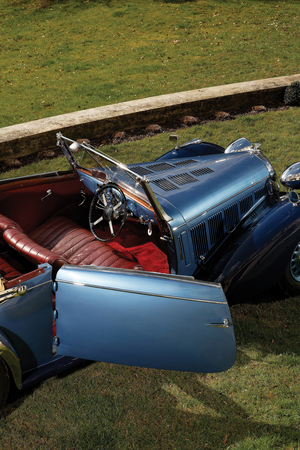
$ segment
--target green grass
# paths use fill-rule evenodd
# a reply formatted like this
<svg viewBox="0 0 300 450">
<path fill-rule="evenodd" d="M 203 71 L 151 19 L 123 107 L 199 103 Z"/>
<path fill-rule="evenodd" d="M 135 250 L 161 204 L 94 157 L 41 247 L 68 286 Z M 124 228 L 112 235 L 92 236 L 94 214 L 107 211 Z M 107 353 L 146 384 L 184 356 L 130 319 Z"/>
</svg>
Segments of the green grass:
<svg viewBox="0 0 300 450">
<path fill-rule="evenodd" d="M 35 5 L 27 1 L 0 0 L 2 16 L 0 27 L 2 62 L 0 84 L 2 103 L 0 127 L 72 111 L 144 97 L 214 85 L 298 73 L 299 33 L 299 1 L 232 1 L 156 2 L 150 1 L 59 1 L 38 0 Z M 228 372 L 207 375 L 136 368 L 102 363 L 88 364 L 67 374 L 50 379 L 27 391 L 13 393 L 0 418 L 0 449 L 102 450 L 153 449 L 202 450 L 206 449 L 257 450 L 300 450 L 300 338 L 299 325 L 300 297 L 285 299 L 275 292 L 260 297 L 257 304 L 248 303 L 231 307 L 237 342 L 237 361 Z M 262 141 L 262 151 L 273 163 L 279 175 L 288 165 L 299 159 L 299 108 L 243 117 L 227 122 L 213 122 L 178 131 L 181 143 L 196 137 L 225 146 L 243 134 L 253 142 Z M 104 150 L 123 162 L 150 160 L 171 149 L 167 134 L 127 144 L 109 146 Z M 1 178 L 69 168 L 63 157 L 52 161 L 46 161 L 5 174 Z M 40 4 L 47 3 L 47 8 L 36 8 Z"/>
<path fill-rule="evenodd" d="M 0 6 L 2 14 L 0 23 L 1 55 L 0 93 L 2 99 L 0 121 L 2 127 L 64 113 L 151 96 L 237 82 L 295 74 L 299 72 L 299 1 L 239 1 L 199 0 L 191 2 L 166 2 L 149 0 L 129 1 L 112 1 L 46 0 L 0 0 Z"/>
</svg>

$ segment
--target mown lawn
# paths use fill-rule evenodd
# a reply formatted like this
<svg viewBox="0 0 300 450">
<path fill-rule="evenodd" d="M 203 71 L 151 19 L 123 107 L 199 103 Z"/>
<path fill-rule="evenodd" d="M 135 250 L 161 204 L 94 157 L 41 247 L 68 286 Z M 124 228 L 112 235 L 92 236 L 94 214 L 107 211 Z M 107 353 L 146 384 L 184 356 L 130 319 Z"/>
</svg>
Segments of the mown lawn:
<svg viewBox="0 0 300 450">
<path fill-rule="evenodd" d="M 299 1 L 199 1 L 180 3 L 145 1 L 49 1 L 47 7 L 38 9 L 31 1 L 0 0 L 1 13 L 0 36 L 2 61 L 0 79 L 1 102 L 0 127 L 66 112 L 149 96 L 213 85 L 298 73 L 299 33 Z M 47 380 L 36 387 L 23 392 L 13 392 L 0 418 L 0 450 L 17 449 L 90 450 L 169 449 L 300 450 L 300 298 L 284 298 L 279 292 L 274 291 L 249 302 L 231 307 L 238 349 L 236 363 L 229 371 L 218 374 L 201 374 L 164 371 L 92 362 L 62 376 Z M 225 146 L 238 137 L 245 136 L 254 142 L 262 141 L 262 151 L 273 163 L 279 176 L 286 166 L 300 158 L 299 134 L 300 112 L 297 107 L 286 110 L 242 117 L 233 121 L 213 122 L 178 131 L 181 143 L 196 137 Z M 125 163 L 153 159 L 171 148 L 166 133 L 132 143 L 106 147 L 106 151 Z M 68 168 L 63 157 L 4 175 L 9 176 Z"/>
<path fill-rule="evenodd" d="M 0 84 L 1 104 L 0 123 L 2 127 L 64 113 L 145 97 L 212 86 L 299 73 L 299 1 L 284 1 L 246 0 L 242 1 L 201 0 L 181 2 L 174 2 L 147 0 L 112 1 L 52 0 L 0 0 L 1 18 L 0 26 L 1 62 Z"/>
</svg>

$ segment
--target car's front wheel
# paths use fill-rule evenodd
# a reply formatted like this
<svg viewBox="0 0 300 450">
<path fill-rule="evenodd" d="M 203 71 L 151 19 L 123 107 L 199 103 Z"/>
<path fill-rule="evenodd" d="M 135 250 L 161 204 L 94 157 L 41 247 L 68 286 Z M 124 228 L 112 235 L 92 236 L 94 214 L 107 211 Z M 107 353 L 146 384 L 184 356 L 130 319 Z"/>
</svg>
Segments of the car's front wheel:
<svg viewBox="0 0 300 450">
<path fill-rule="evenodd" d="M 280 280 L 280 285 L 284 292 L 293 295 L 300 295 L 300 242 L 298 242 L 292 254 L 288 264 L 286 268 L 285 273 L 281 281 Z"/>
<path fill-rule="evenodd" d="M 8 369 L 6 364 L 2 358 L 0 358 L 0 411 L 5 404 L 8 396 L 10 385 L 10 378 Z"/>
</svg>

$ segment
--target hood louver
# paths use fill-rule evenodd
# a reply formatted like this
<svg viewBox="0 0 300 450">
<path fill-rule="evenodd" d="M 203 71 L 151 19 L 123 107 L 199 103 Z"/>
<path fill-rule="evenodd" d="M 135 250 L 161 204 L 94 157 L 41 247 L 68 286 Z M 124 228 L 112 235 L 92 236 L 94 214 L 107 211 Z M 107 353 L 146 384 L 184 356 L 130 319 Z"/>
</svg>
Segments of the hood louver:
<svg viewBox="0 0 300 450">
<path fill-rule="evenodd" d="M 266 195 L 266 190 L 264 186 L 236 202 L 233 203 L 216 214 L 213 215 L 195 225 L 190 228 L 191 237 L 193 246 L 195 260 L 201 259 L 223 238 L 225 234 L 231 231 L 238 223 L 247 212 L 251 209 L 255 202 Z M 260 207 L 265 208 L 265 204 Z"/>
<path fill-rule="evenodd" d="M 146 168 L 153 170 L 151 171 L 159 172 L 167 170 L 174 169 L 174 167 L 170 164 L 163 162 L 162 163 L 158 163 L 146 166 L 148 167 Z"/>
<path fill-rule="evenodd" d="M 171 176 L 168 178 L 177 184 L 181 186 L 187 184 L 199 181 L 188 173 L 182 173 L 177 175 Z"/>
<path fill-rule="evenodd" d="M 177 162 L 174 163 L 175 166 L 185 166 L 191 164 L 196 164 L 196 161 L 194 160 L 188 159 L 190 160 L 185 160 Z"/>
<path fill-rule="evenodd" d="M 172 183 L 168 180 L 164 178 L 161 179 L 153 180 L 152 179 L 152 183 L 159 187 L 161 189 L 165 191 L 171 191 L 177 189 L 179 189 L 179 187 Z"/>
<path fill-rule="evenodd" d="M 207 167 L 203 168 L 201 168 L 191 171 L 191 173 L 195 176 L 200 176 L 204 175 L 215 172 L 211 169 Z"/>
</svg>

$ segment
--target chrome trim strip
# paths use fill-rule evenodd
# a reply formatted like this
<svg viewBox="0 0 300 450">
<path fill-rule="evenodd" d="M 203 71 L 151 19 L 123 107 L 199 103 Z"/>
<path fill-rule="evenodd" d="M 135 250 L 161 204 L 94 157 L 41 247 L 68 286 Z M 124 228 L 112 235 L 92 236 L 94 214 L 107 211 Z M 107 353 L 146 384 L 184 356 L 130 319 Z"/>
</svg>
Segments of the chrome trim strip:
<svg viewBox="0 0 300 450">
<path fill-rule="evenodd" d="M 203 300 L 188 298 L 173 296 L 164 295 L 157 293 L 145 293 L 147 292 L 129 290 L 121 289 L 108 286 L 103 286 L 95 285 L 84 283 L 76 282 L 72 282 L 60 280 L 61 283 L 77 286 L 83 286 L 93 288 L 98 288 L 98 289 L 114 291 L 119 292 L 132 294 L 143 295 L 153 297 L 157 297 L 171 299 L 187 301 L 191 301 L 195 302 L 204 303 L 221 304 L 225 305 L 228 303 L 226 302 L 206 300 Z"/>
<path fill-rule="evenodd" d="M 173 228 L 173 231 L 175 231 L 179 229 L 187 224 L 192 221 L 203 215 L 207 214 L 210 211 L 218 207 L 224 203 L 234 198 L 253 187 L 265 180 L 266 180 L 269 178 L 268 176 L 258 181 L 254 184 L 249 187 L 249 186 L 243 190 L 235 194 L 221 202 L 208 209 L 188 220 L 186 222 L 179 226 L 175 228 Z"/>
<path fill-rule="evenodd" d="M 37 285 L 33 286 L 27 289 L 29 290 L 27 291 L 31 291 L 35 289 L 50 283 L 52 283 L 52 280 L 48 280 L 48 281 L 41 283 Z"/>
<path fill-rule="evenodd" d="M 193 276 L 172 274 L 167 274 L 152 272 L 141 271 L 137 271 L 132 269 L 112 268 L 99 266 L 94 266 L 84 265 L 80 266 L 68 264 L 61 267 L 65 270 L 84 270 L 88 269 L 90 271 L 112 273 L 110 274 L 121 273 L 130 275 L 134 274 L 148 278 L 150 277 L 155 278 L 161 278 L 167 280 L 173 279 L 183 281 L 187 283 L 197 284 L 206 286 L 210 286 L 222 290 L 222 284 L 203 280 L 196 280 Z M 64 282 L 64 279 L 55 278 L 58 283 L 59 281 Z"/>
</svg>

